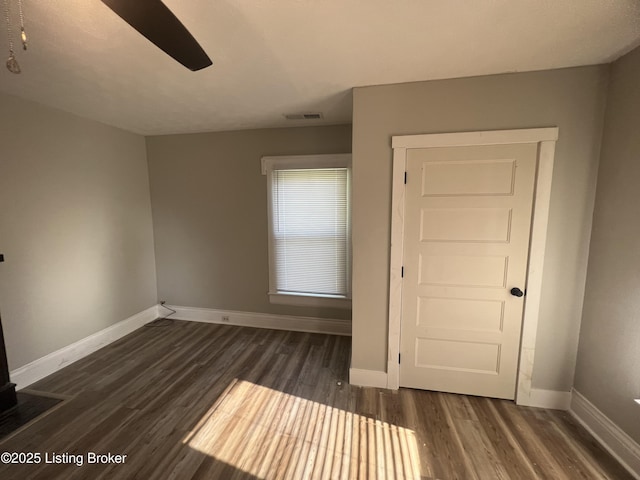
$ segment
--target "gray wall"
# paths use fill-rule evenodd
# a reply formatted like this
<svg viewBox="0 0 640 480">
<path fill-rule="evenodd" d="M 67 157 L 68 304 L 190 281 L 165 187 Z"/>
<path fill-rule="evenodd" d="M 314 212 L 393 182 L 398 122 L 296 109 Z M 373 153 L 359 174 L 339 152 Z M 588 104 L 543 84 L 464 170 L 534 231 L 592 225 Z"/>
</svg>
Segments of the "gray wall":
<svg viewBox="0 0 640 480">
<path fill-rule="evenodd" d="M 147 165 L 143 137 L 5 95 L 0 95 L 0 239 L 0 252 L 5 253 L 5 263 L 0 264 L 0 306 L 10 369 L 14 369 L 92 334 L 145 309 L 156 303 L 155 269 Z"/>
<path fill-rule="evenodd" d="M 267 198 L 266 177 L 261 174 L 260 157 L 267 155 L 349 153 L 351 149 L 351 125 L 342 126 L 270 129 L 148 137 L 147 142 L 150 175 L 159 298 L 173 305 L 253 312 L 350 319 L 350 310 L 282 306 L 270 304 L 268 298 Z"/>
<path fill-rule="evenodd" d="M 612 67 L 594 216 L 594 220 L 575 383 L 575 389 L 584 395 L 637 442 L 640 442 L 640 406 L 632 401 L 640 396 L 640 294 L 640 142 L 640 48 L 614 62 Z"/>
<path fill-rule="evenodd" d="M 571 69 L 359 88 L 354 91 L 353 152 L 353 339 L 352 368 L 386 371 L 390 232 L 391 174 L 392 157 L 391 136 L 396 135 L 559 126 L 560 138 L 557 144 L 542 295 L 533 384 L 534 388 L 567 391 L 572 387 L 584 287 L 608 70 L 607 65 Z"/>
</svg>

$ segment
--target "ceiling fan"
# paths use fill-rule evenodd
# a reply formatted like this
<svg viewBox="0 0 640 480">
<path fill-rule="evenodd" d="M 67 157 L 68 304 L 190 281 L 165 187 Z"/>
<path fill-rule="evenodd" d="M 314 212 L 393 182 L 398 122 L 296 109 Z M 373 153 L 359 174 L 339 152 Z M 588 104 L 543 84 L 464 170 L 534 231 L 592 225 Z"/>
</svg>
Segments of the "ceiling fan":
<svg viewBox="0 0 640 480">
<path fill-rule="evenodd" d="M 172 12 L 159 0 L 101 0 L 106 5 L 130 25 L 155 45 L 184 66 L 193 71 L 197 71 L 212 65 L 211 60 L 196 40 Z"/>
</svg>

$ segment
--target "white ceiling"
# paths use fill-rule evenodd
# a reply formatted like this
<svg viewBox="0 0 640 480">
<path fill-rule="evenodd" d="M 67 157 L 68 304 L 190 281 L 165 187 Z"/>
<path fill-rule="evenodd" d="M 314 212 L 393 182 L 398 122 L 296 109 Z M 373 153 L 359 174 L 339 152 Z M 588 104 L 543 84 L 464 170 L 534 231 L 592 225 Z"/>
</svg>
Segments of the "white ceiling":
<svg viewBox="0 0 640 480">
<path fill-rule="evenodd" d="M 198 72 L 190 72 L 147 41 L 98 0 L 23 0 L 30 45 L 28 52 L 17 51 L 23 73 L 15 76 L 3 68 L 0 72 L 0 90 L 141 134 L 158 134 L 301 125 L 300 121 L 286 121 L 282 114 L 322 111 L 325 120 L 307 122 L 303 125 L 349 123 L 351 119 L 351 87 L 360 86 L 555 68 L 610 62 L 640 43 L 640 0 L 165 0 L 165 4 L 178 16 L 214 61 L 214 66 Z M 4 28 L 0 27 L 0 47 L 8 50 Z M 17 12 L 17 0 L 9 0 L 14 8 Z"/>
</svg>

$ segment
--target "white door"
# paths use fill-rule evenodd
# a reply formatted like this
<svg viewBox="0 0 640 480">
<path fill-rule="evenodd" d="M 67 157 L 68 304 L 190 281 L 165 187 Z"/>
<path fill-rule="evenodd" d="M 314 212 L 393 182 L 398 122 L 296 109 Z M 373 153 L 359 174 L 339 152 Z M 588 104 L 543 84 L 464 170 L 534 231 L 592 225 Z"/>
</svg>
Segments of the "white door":
<svg viewBox="0 0 640 480">
<path fill-rule="evenodd" d="M 525 290 L 538 144 L 516 144 L 414 149 L 407 151 L 407 182 L 405 194 L 404 268 L 402 301 L 400 385 L 414 388 L 510 399 L 514 399 L 524 301 L 516 289 Z"/>
</svg>

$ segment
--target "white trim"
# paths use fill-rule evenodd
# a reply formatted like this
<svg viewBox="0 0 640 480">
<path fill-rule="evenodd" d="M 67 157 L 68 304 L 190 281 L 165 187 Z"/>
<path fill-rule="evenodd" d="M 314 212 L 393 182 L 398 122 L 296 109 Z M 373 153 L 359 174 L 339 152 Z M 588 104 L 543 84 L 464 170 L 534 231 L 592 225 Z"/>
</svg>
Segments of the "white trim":
<svg viewBox="0 0 640 480">
<path fill-rule="evenodd" d="M 621 464 L 635 479 L 640 480 L 640 445 L 636 442 L 586 398 L 574 389 L 572 393 L 572 398 L 569 412 L 612 456 L 618 460 Z"/>
<path fill-rule="evenodd" d="M 468 132 L 451 133 L 411 135 L 396 136 L 392 137 L 392 148 L 423 148 L 484 145 L 535 143 L 546 141 L 556 141 L 558 138 L 558 127 L 544 128 Z"/>
<path fill-rule="evenodd" d="M 169 318 L 198 322 L 272 329 L 351 336 L 351 320 L 346 320 L 269 314 L 201 308 L 178 306 L 167 306 L 177 312 Z M 228 317 L 228 321 L 224 321 L 222 317 Z"/>
<path fill-rule="evenodd" d="M 351 167 L 351 154 L 324 154 L 320 155 L 308 155 L 286 156 L 265 156 L 261 158 L 261 173 L 266 176 L 269 170 L 278 169 L 302 169 L 307 168 L 311 169 L 322 168 L 338 168 Z"/>
<path fill-rule="evenodd" d="M 405 197 L 404 178 L 406 167 L 406 148 L 394 148 L 393 159 L 392 183 L 393 187 L 392 193 L 390 269 L 389 322 L 389 340 L 387 368 L 387 374 L 388 388 L 395 389 L 399 388 L 399 367 L 400 337 L 402 313 L 402 275 L 403 255 L 404 225 L 404 213 Z"/>
<path fill-rule="evenodd" d="M 277 304 L 289 305 L 306 306 L 328 308 L 351 309 L 352 303 L 350 298 L 326 295 L 314 295 L 292 294 L 274 293 L 268 292 L 270 303 Z"/>
<path fill-rule="evenodd" d="M 10 373 L 10 380 L 17 384 L 17 389 L 22 389 L 63 368 L 113 342 L 125 336 L 159 317 L 159 305 L 155 305 L 143 311 L 80 340 L 16 369 Z"/>
<path fill-rule="evenodd" d="M 529 403 L 525 406 L 549 409 L 564 410 L 568 410 L 571 402 L 571 392 L 558 391 L 539 389 L 532 388 L 528 397 Z"/>
<path fill-rule="evenodd" d="M 524 307 L 522 338 L 516 395 L 516 403 L 523 405 L 531 405 L 532 388 L 531 381 L 534 364 L 535 350 L 540 302 L 540 290 L 545 251 L 551 188 L 555 149 L 555 143 L 558 137 L 558 127 L 546 128 L 397 136 L 392 137 L 392 145 L 394 150 L 393 163 L 391 243 L 390 262 L 388 358 L 387 377 L 388 381 L 387 388 L 394 389 L 399 388 L 399 364 L 402 291 L 402 281 L 399 271 L 402 265 L 404 226 L 404 173 L 406 169 L 407 150 L 411 148 L 424 148 L 481 145 L 539 143 L 538 160 L 530 247 L 526 286 L 527 296 Z"/>
<path fill-rule="evenodd" d="M 360 386 L 369 387 L 386 388 L 388 382 L 387 379 L 387 373 L 380 371 L 366 370 L 362 369 L 350 368 L 349 375 L 349 383 L 353 385 Z"/>
<path fill-rule="evenodd" d="M 555 145 L 555 141 L 544 141 L 539 144 L 537 176 L 534 199 L 532 225 L 529 252 L 529 261 L 527 273 L 525 302 L 524 306 L 520 353 L 516 394 L 516 403 L 520 405 L 531 405 L 532 385 L 541 296 L 544 263 L 553 172 Z"/>
</svg>

